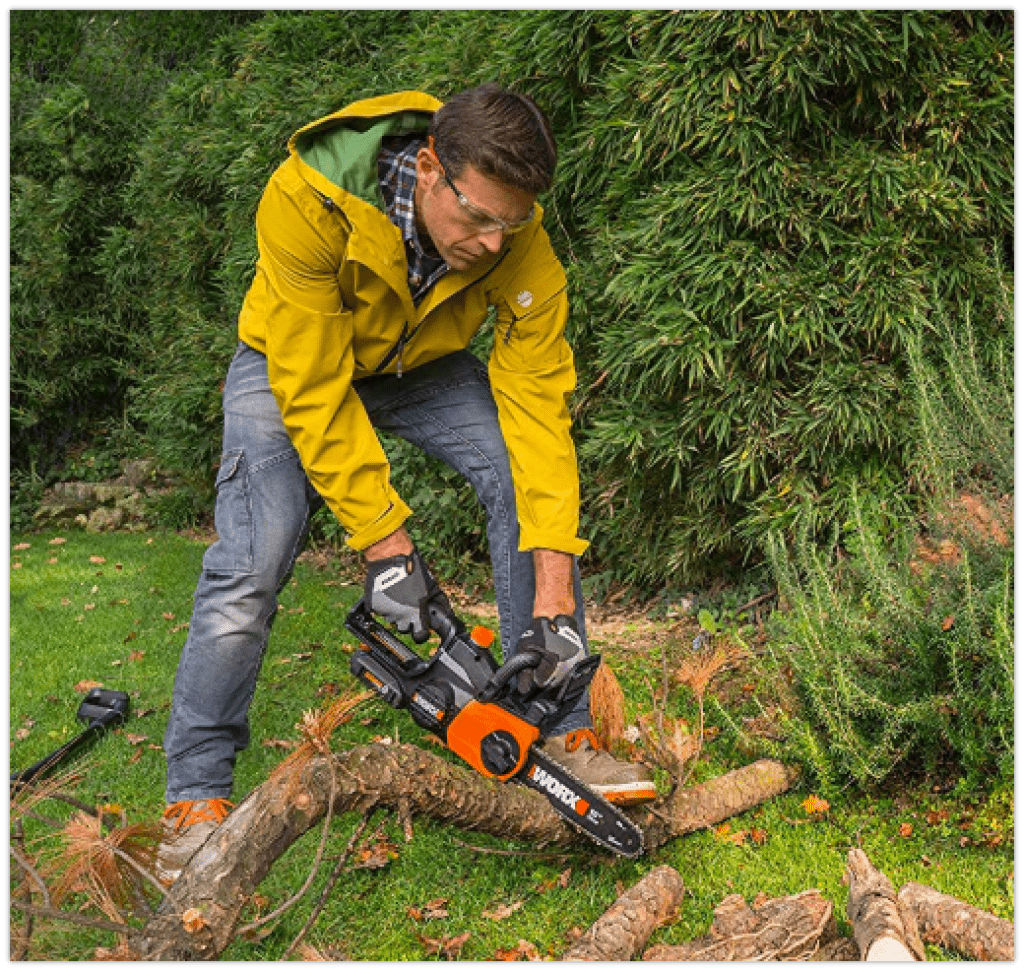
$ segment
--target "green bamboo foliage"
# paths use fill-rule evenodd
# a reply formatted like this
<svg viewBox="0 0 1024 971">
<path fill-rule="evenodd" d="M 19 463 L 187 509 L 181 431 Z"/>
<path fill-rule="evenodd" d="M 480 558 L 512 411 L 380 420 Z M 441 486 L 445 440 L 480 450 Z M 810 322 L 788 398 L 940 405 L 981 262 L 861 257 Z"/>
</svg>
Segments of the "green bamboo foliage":
<svg viewBox="0 0 1024 971">
<path fill-rule="evenodd" d="M 585 294 L 584 359 L 597 390 L 579 408 L 588 423 L 583 445 L 599 556 L 629 566 L 638 580 L 720 569 L 722 556 L 753 555 L 767 527 L 819 527 L 842 516 L 851 482 L 878 489 L 898 484 L 905 476 L 911 403 L 906 400 L 907 347 L 941 309 L 955 313 L 972 303 L 992 325 L 978 336 L 984 345 L 1003 327 L 990 315 L 1000 276 L 989 255 L 1012 233 L 1012 26 L 1005 18 L 916 12 L 705 12 L 614 15 L 617 33 L 630 36 L 630 51 L 614 53 L 579 113 L 580 122 L 566 161 L 589 257 L 598 265 Z"/>
</svg>

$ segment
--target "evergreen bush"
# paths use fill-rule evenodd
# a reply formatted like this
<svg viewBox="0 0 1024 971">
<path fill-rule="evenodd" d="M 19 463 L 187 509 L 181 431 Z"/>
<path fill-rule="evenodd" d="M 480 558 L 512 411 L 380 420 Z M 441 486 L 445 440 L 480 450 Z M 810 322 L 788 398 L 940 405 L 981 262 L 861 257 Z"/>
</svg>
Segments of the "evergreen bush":
<svg viewBox="0 0 1024 971">
<path fill-rule="evenodd" d="M 987 322 L 1002 276 L 991 258 L 1012 237 L 1012 15 L 933 12 L 615 12 L 593 14 L 580 21 L 576 47 L 587 47 L 566 70 L 580 72 L 561 185 L 576 220 L 572 243 L 587 272 L 578 276 L 578 358 L 584 366 L 581 437 L 595 555 L 638 582 L 660 583 L 672 576 L 695 579 L 721 569 L 722 559 L 755 556 L 761 536 L 780 526 L 792 540 L 803 526 L 815 530 L 844 517 L 851 482 L 870 490 L 903 490 L 913 409 L 905 394 L 908 343 L 938 313 L 972 304 Z M 991 336 L 982 327 L 977 338 L 983 350 Z"/>
<path fill-rule="evenodd" d="M 981 363 L 970 320 L 955 328 L 939 323 L 940 348 L 927 353 L 919 344 L 911 350 L 912 387 L 917 404 L 915 470 L 929 496 L 927 514 L 913 527 L 895 528 L 880 496 L 853 493 L 848 504 L 851 513 L 830 553 L 804 537 L 793 552 L 776 532 L 769 553 L 786 607 L 774 618 L 776 677 L 791 682 L 801 702 L 789 721 L 789 754 L 803 760 L 826 788 L 851 780 L 864 784 L 884 779 L 896 768 L 934 768 L 942 757 L 955 759 L 964 789 L 980 788 L 996 779 L 1012 784 L 1014 707 L 1012 456 L 1012 312 L 1002 314 L 1004 337 L 989 344 L 990 364 Z"/>
</svg>

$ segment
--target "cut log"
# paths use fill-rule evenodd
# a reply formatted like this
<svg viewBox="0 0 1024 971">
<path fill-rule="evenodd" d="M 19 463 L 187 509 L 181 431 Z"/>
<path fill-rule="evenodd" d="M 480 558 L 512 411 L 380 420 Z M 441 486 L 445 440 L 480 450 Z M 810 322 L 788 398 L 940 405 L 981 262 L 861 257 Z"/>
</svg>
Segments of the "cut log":
<svg viewBox="0 0 1024 971">
<path fill-rule="evenodd" d="M 285 767 L 243 800 L 186 867 L 153 918 L 128 943 L 141 960 L 199 960 L 216 958 L 232 940 L 244 905 L 281 853 L 326 815 L 334 788 L 333 811 L 338 814 L 407 804 L 412 815 L 424 815 L 466 829 L 519 840 L 535 846 L 579 844 L 587 840 L 558 817 L 543 796 L 522 786 L 495 783 L 438 755 L 410 745 L 386 745 L 374 743 L 331 756 L 315 756 Z M 788 788 L 795 776 L 780 763 L 765 759 L 662 801 L 635 815 L 645 831 L 645 845 L 651 849 L 677 836 L 717 824 L 730 815 L 751 808 Z"/>
<path fill-rule="evenodd" d="M 629 961 L 644 947 L 653 931 L 671 917 L 677 909 L 683 894 L 683 880 L 676 870 L 668 866 L 662 866 L 653 870 L 618 899 L 562 957 L 562 961 Z"/>
<path fill-rule="evenodd" d="M 1013 923 L 926 886 L 912 882 L 905 885 L 898 894 L 898 901 L 911 912 L 916 920 L 921 937 L 925 942 L 939 945 L 976 961 L 1002 961 L 1009 962 L 1014 960 L 1014 927 Z"/>
<path fill-rule="evenodd" d="M 819 947 L 838 936 L 830 902 L 816 890 L 809 890 L 797 895 L 775 899 L 759 896 L 750 907 L 739 894 L 729 896 L 716 908 L 714 920 L 707 936 L 679 945 L 660 945 L 650 948 L 644 955 L 645 961 L 739 961 L 806 960 L 819 951 Z"/>
<path fill-rule="evenodd" d="M 863 961 L 893 962 L 898 961 L 925 961 L 925 954 L 913 914 L 898 901 L 896 893 L 889 879 L 872 865 L 866 854 L 857 848 L 849 852 L 845 880 L 849 887 L 847 914 Z"/>
<path fill-rule="evenodd" d="M 660 813 L 668 819 L 669 837 L 676 837 L 719 824 L 725 820 L 755 807 L 787 791 L 797 779 L 799 772 L 775 760 L 764 759 L 731 771 L 700 785 L 675 791 L 666 801 Z"/>
</svg>

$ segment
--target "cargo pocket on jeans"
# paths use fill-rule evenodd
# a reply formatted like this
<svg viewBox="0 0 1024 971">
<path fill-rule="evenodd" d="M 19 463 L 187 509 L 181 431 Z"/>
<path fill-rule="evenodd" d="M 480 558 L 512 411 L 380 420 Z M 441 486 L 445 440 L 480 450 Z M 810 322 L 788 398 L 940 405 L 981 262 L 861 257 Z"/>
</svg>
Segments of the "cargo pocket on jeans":
<svg viewBox="0 0 1024 971">
<path fill-rule="evenodd" d="M 203 559 L 203 570 L 209 579 L 240 573 L 251 573 L 253 569 L 253 529 L 247 464 L 243 450 L 223 455 L 216 481 L 215 527 L 218 539 L 206 552 Z"/>
</svg>

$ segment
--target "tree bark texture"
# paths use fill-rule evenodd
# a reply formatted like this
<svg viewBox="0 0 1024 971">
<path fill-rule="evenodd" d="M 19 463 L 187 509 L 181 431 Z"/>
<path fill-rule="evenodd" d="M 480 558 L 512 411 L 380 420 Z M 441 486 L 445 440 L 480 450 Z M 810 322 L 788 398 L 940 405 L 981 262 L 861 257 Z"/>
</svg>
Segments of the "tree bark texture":
<svg viewBox="0 0 1024 971">
<path fill-rule="evenodd" d="M 773 899 L 759 896 L 750 907 L 739 894 L 729 896 L 716 908 L 713 923 L 707 936 L 679 945 L 660 945 L 650 948 L 644 955 L 644 961 L 753 961 L 806 960 L 816 953 L 822 945 L 838 936 L 831 903 L 816 890 L 809 890 L 794 896 Z"/>
<path fill-rule="evenodd" d="M 562 821 L 541 794 L 517 785 L 497 783 L 413 745 L 386 745 L 374 743 L 335 755 L 314 757 L 262 785 L 241 802 L 186 867 L 154 917 L 127 944 L 143 960 L 199 960 L 216 958 L 230 943 L 247 900 L 282 853 L 327 814 L 333 788 L 333 811 L 338 814 L 350 811 L 367 812 L 405 802 L 411 811 L 463 828 L 521 840 L 535 846 L 572 844 L 586 839 Z M 635 816 L 644 829 L 647 847 L 719 822 L 783 792 L 795 777 L 780 763 L 764 760 L 668 798 Z"/>
<path fill-rule="evenodd" d="M 897 901 L 911 912 L 916 920 L 921 937 L 925 942 L 939 945 L 977 961 L 1002 961 L 1009 962 L 1014 960 L 1014 927 L 1013 923 L 921 884 L 911 882 L 901 887 Z"/>
<path fill-rule="evenodd" d="M 682 878 L 676 870 L 667 866 L 661 866 L 651 871 L 617 900 L 562 957 L 562 961 L 629 961 L 643 948 L 652 933 L 675 913 L 682 898 L 684 888 Z"/>
<path fill-rule="evenodd" d="M 861 959 L 865 961 L 925 961 L 924 947 L 918 934 L 916 920 L 910 910 L 901 904 L 889 879 L 874 867 L 865 853 L 857 848 L 849 852 L 845 879 L 849 887 L 847 916 L 853 928 L 854 938 L 860 950 Z"/>
</svg>

